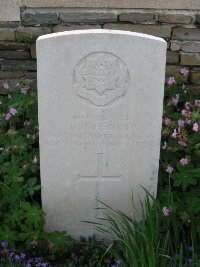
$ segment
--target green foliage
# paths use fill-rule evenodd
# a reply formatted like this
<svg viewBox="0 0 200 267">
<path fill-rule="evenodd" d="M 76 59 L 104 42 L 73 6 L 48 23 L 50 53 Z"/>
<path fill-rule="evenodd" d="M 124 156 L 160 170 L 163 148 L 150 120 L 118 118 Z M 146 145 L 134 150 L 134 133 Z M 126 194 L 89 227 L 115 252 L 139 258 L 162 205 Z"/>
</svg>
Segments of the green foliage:
<svg viewBox="0 0 200 267">
<path fill-rule="evenodd" d="M 160 160 L 160 162 L 158 196 L 164 205 L 168 204 L 167 194 L 169 185 L 170 185 L 174 201 L 172 209 L 179 213 L 180 217 L 185 218 L 182 214 L 187 214 L 187 217 L 199 216 L 200 206 L 200 136 L 200 99 L 187 88 L 187 84 L 185 85 L 168 84 L 165 89 L 163 121 L 162 138 Z M 173 168 L 170 173 L 167 169 L 168 165 Z"/>
<path fill-rule="evenodd" d="M 24 84 L 17 84 L 16 86 L 8 96 L 0 96 L 0 176 L 0 215 L 1 219 L 0 230 L 0 242 L 6 240 L 11 245 L 23 249 L 33 249 L 37 251 L 39 246 L 41 250 L 51 254 L 59 252 L 66 251 L 67 247 L 67 241 L 71 238 L 64 233 L 46 233 L 43 229 L 45 220 L 44 214 L 41 208 L 40 201 L 40 186 L 39 159 L 38 130 L 37 105 L 37 93 Z M 48 249 L 49 241 L 53 243 L 53 252 Z M 35 242 L 36 246 L 31 245 Z"/>
</svg>

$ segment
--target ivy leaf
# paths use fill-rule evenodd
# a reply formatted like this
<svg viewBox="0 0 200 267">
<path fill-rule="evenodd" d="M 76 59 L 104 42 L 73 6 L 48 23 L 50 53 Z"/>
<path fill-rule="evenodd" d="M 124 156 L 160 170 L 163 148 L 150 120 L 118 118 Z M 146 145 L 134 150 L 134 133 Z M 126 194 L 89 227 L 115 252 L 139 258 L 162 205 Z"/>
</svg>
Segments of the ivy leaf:
<svg viewBox="0 0 200 267">
<path fill-rule="evenodd" d="M 41 187 L 41 186 L 37 184 L 37 179 L 35 176 L 34 178 L 30 178 L 27 182 L 25 186 L 24 185 L 25 191 L 27 191 L 30 196 L 33 196 L 36 190 L 37 192 Z"/>
</svg>

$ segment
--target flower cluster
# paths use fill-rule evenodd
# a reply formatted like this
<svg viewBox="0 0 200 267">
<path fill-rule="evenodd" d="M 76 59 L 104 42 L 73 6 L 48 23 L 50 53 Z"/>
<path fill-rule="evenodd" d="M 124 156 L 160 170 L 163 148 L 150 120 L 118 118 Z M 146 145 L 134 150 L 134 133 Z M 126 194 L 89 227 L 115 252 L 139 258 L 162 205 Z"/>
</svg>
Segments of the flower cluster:
<svg viewBox="0 0 200 267">
<path fill-rule="evenodd" d="M 12 262 L 16 266 L 20 266 L 22 265 L 26 267 L 49 267 L 51 266 L 47 263 L 42 261 L 43 260 L 39 257 L 28 258 L 26 254 L 24 253 L 17 253 L 16 254 L 15 249 L 10 249 L 8 248 L 8 244 L 6 241 L 2 241 L 0 245 L 0 256 L 2 256 L 6 257 L 8 262 Z"/>
<path fill-rule="evenodd" d="M 123 260 L 119 259 L 115 261 L 115 264 L 112 264 L 111 267 L 115 267 L 120 266 L 122 265 L 122 261 Z"/>
</svg>

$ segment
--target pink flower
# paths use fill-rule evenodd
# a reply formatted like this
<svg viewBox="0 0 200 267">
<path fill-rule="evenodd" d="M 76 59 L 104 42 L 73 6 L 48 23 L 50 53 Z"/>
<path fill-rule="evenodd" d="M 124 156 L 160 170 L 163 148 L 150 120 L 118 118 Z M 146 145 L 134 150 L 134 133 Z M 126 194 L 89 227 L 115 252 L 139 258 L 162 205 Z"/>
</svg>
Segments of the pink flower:
<svg viewBox="0 0 200 267">
<path fill-rule="evenodd" d="M 200 107 L 200 100 L 195 100 L 195 106 Z"/>
<path fill-rule="evenodd" d="M 167 82 L 167 86 L 172 87 L 170 86 L 176 85 L 176 81 L 174 77 L 169 77 L 168 81 Z"/>
<path fill-rule="evenodd" d="M 27 94 L 28 90 L 28 88 L 26 87 L 22 88 L 21 89 L 21 93 L 23 94 Z"/>
<path fill-rule="evenodd" d="M 3 84 L 3 88 L 7 90 L 8 90 L 10 86 L 9 87 L 8 81 L 4 81 Z"/>
<path fill-rule="evenodd" d="M 178 144 L 184 147 L 188 146 L 187 145 L 186 142 L 182 141 L 184 140 L 180 140 L 179 139 Z"/>
<path fill-rule="evenodd" d="M 170 125 L 171 120 L 169 118 L 165 118 L 164 120 L 164 124 L 167 126 Z"/>
<path fill-rule="evenodd" d="M 189 70 L 186 68 L 182 68 L 180 72 L 183 77 L 188 77 L 189 73 Z"/>
<path fill-rule="evenodd" d="M 189 110 L 183 109 L 181 113 L 182 113 L 182 115 L 186 117 L 190 117 L 191 113 L 192 112 L 187 111 Z"/>
<path fill-rule="evenodd" d="M 11 107 L 9 113 L 14 116 L 15 115 L 18 113 L 16 109 L 12 108 Z"/>
<path fill-rule="evenodd" d="M 194 130 L 192 131 L 198 132 L 199 128 L 199 125 L 196 123 L 194 123 L 192 129 Z"/>
<path fill-rule="evenodd" d="M 2 147 L 0 147 L 0 151 L 3 151 L 5 149 Z"/>
<path fill-rule="evenodd" d="M 173 96 L 172 99 L 172 103 L 175 107 L 178 103 L 179 101 L 179 94 L 176 94 L 176 96 Z"/>
<path fill-rule="evenodd" d="M 172 135 L 171 135 L 175 140 L 177 137 L 177 135 L 178 133 L 176 129 L 174 129 L 174 131 Z"/>
<path fill-rule="evenodd" d="M 164 151 L 167 147 L 167 143 L 165 141 L 164 144 L 162 147 L 162 148 Z"/>
<path fill-rule="evenodd" d="M 185 121 L 180 119 L 178 121 L 178 125 L 180 128 L 184 128 L 185 124 Z"/>
<path fill-rule="evenodd" d="M 167 207 L 163 207 L 162 211 L 164 216 L 169 216 L 170 214 L 169 215 L 170 211 Z"/>
<path fill-rule="evenodd" d="M 8 112 L 5 116 L 5 120 L 8 121 L 11 119 L 12 115 L 9 113 Z"/>
<path fill-rule="evenodd" d="M 174 171 L 174 168 L 170 165 L 167 166 L 165 171 L 170 174 Z"/>
<path fill-rule="evenodd" d="M 190 110 L 192 106 L 190 102 L 187 101 L 185 104 L 185 106 L 186 110 Z"/>
<path fill-rule="evenodd" d="M 187 165 L 189 162 L 190 161 L 186 158 L 182 158 L 180 161 L 180 164 L 183 165 Z"/>
<path fill-rule="evenodd" d="M 9 93 L 8 95 L 8 99 L 12 99 L 12 97 Z"/>
</svg>

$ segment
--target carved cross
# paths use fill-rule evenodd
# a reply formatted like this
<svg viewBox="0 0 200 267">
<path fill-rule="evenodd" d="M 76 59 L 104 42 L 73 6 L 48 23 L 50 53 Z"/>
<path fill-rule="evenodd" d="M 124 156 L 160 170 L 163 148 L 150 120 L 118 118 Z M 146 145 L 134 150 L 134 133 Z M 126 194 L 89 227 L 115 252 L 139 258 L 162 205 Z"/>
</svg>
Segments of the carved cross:
<svg viewBox="0 0 200 267">
<path fill-rule="evenodd" d="M 104 175 L 105 165 L 103 161 L 104 159 L 103 157 L 104 153 L 97 153 L 97 171 L 96 175 L 84 175 L 78 174 L 78 181 L 82 181 L 86 182 L 87 181 L 91 182 L 92 181 L 96 182 L 96 207 L 95 207 L 97 212 L 96 213 L 96 217 L 100 216 L 99 215 L 99 204 L 98 200 L 100 200 L 99 195 L 99 183 L 102 181 L 120 181 L 121 179 L 121 174 L 115 175 Z"/>
</svg>

